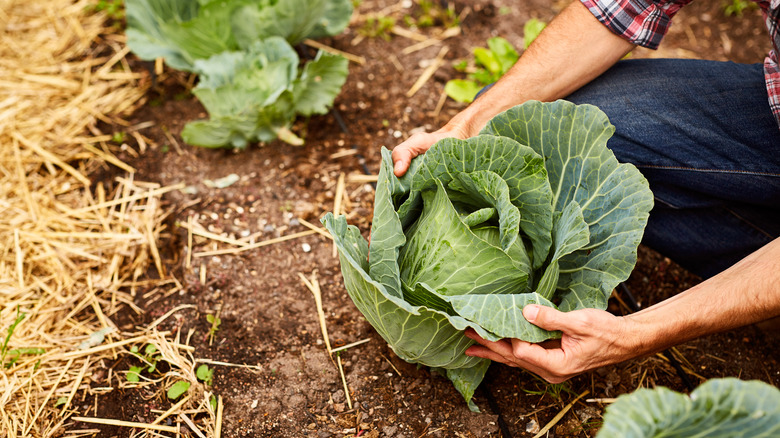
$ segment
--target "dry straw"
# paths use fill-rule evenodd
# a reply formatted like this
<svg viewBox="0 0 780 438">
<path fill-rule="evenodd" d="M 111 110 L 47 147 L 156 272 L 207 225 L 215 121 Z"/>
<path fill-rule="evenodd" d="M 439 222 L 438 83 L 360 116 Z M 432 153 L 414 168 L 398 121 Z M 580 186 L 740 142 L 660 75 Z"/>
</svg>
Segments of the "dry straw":
<svg viewBox="0 0 780 438">
<path fill-rule="evenodd" d="M 189 415 L 206 436 L 213 436 L 215 415 L 208 402 L 209 395 L 194 377 L 194 361 L 186 347 L 151 329 L 128 333 L 115 324 L 117 312 L 138 310 L 133 303 L 139 286 L 154 288 L 144 277 L 152 269 L 168 284 L 156 243 L 164 229 L 161 196 L 167 189 L 133 181 L 132 168 L 116 157 L 118 146 L 110 142 L 112 132 L 104 133 L 98 126 L 116 126 L 139 140 L 139 148 L 147 147 L 140 128 L 122 119 L 144 102 L 140 75 L 129 70 L 123 38 L 104 26 L 105 16 L 89 13 L 89 1 L 57 0 L 4 0 L 0 5 L 0 211 L 0 344 L 3 348 L 5 368 L 0 373 L 0 437 L 86 436 L 98 426 L 74 422 L 74 416 L 101 420 L 96 407 L 118 387 L 129 384 L 119 370 L 105 370 L 132 346 L 154 343 L 171 370 L 157 385 L 162 389 L 174 380 L 187 380 L 192 384 L 186 409 L 203 413 L 197 417 Z M 91 175 L 101 168 L 125 177 L 105 182 L 90 182 Z M 140 428 L 135 434 L 160 436 L 160 430 Z M 124 424 L 138 423 L 136 418 L 110 418 Z"/>
</svg>

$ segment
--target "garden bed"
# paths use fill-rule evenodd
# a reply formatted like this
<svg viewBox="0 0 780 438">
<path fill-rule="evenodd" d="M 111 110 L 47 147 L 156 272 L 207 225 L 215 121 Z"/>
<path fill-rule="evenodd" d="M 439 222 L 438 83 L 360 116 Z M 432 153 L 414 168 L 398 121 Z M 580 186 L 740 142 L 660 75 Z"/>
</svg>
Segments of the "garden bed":
<svg viewBox="0 0 780 438">
<path fill-rule="evenodd" d="M 223 437 L 298 436 L 325 437 L 437 437 L 532 436 L 575 400 L 570 410 L 551 428 L 551 436 L 594 436 L 608 400 L 641 387 L 667 386 L 687 393 L 686 383 L 666 356 L 656 355 L 596 370 L 559 385 L 549 385 L 529 373 L 494 364 L 474 400 L 483 413 L 472 413 L 447 379 L 399 359 L 358 312 L 347 295 L 331 240 L 309 228 L 340 202 L 349 220 L 367 235 L 372 215 L 373 188 L 369 177 L 378 173 L 380 146 L 392 147 L 416 131 L 437 129 L 464 106 L 442 96 L 445 81 L 460 76 L 451 65 L 492 36 L 501 35 L 519 47 L 522 43 L 522 23 L 533 17 L 548 22 L 566 2 L 516 2 L 493 0 L 455 3 L 461 18 L 460 33 L 415 51 L 408 48 L 422 42 L 393 32 L 370 38 L 360 34 L 367 16 L 395 17 L 404 29 L 402 17 L 415 9 L 413 2 L 361 1 L 348 31 L 322 43 L 363 58 L 365 63 L 350 63 L 349 79 L 330 114 L 298 121 L 292 129 L 307 139 L 300 148 L 279 141 L 241 151 L 200 149 L 185 144 L 178 135 L 186 122 L 206 116 L 203 108 L 189 92 L 192 81 L 187 74 L 166 70 L 154 79 L 146 64 L 132 60 L 134 70 L 145 74 L 148 102 L 132 116 L 131 125 L 142 126 L 143 143 L 128 135 L 117 156 L 137 170 L 133 180 L 186 187 L 163 196 L 170 213 L 158 245 L 165 272 L 181 286 L 138 289 L 134 302 L 143 312 L 121 311 L 113 321 L 126 332 L 167 316 L 156 328 L 189 340 L 193 357 L 215 370 L 211 390 L 222 398 L 221 432 Z M 760 63 L 770 46 L 758 12 L 748 10 L 743 18 L 725 18 L 718 5 L 701 4 L 684 8 L 660 52 L 637 50 L 633 57 L 681 56 Z M 678 345 L 671 353 L 694 386 L 709 378 L 732 376 L 777 384 L 780 379 L 780 337 L 772 337 L 753 326 Z M 110 364 L 109 380 L 91 379 L 92 386 L 114 387 L 92 411 L 89 401 L 83 402 L 88 416 L 149 423 L 174 404 L 159 387 L 136 388 L 125 383 L 125 372 L 137 362 L 124 355 Z M 626 285 L 644 308 L 695 285 L 698 279 L 653 251 L 640 246 L 639 264 Z M 327 353 L 313 294 L 301 277 L 318 282 L 330 344 L 334 349 L 361 341 L 331 358 Z M 99 427 L 101 436 L 131 436 L 132 428 L 76 423 L 72 429 Z M 123 172 L 107 167 L 92 174 L 93 183 L 102 182 L 110 189 Z M 444 61 L 415 94 L 409 90 L 438 57 Z M 627 313 L 625 291 L 609 302 L 611 312 Z M 427 39 L 442 35 L 446 28 L 437 26 L 416 31 Z M 257 243 L 298 234 L 302 235 L 262 246 Z M 206 319 L 209 313 L 222 320 L 217 329 Z M 123 132 L 124 127 L 105 125 L 104 131 Z"/>
</svg>

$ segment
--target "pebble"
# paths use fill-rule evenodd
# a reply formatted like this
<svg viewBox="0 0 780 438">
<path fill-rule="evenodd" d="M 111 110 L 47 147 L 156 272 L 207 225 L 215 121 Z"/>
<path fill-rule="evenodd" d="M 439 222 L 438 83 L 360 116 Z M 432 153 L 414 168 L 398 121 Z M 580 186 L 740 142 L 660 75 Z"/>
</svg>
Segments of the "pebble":
<svg viewBox="0 0 780 438">
<path fill-rule="evenodd" d="M 531 420 L 526 426 L 526 429 L 525 427 L 527 433 L 538 433 L 540 429 L 539 425 L 535 420 Z"/>
<path fill-rule="evenodd" d="M 307 243 L 303 243 L 302 246 L 302 248 L 305 253 L 309 253 L 311 250 L 311 246 Z"/>
</svg>

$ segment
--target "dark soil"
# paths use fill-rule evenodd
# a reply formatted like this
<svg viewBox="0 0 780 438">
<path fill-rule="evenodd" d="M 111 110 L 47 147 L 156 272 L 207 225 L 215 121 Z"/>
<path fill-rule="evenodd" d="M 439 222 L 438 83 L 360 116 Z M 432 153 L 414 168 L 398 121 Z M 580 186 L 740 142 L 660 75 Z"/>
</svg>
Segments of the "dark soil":
<svg viewBox="0 0 780 438">
<path fill-rule="evenodd" d="M 470 5 L 460 36 L 448 40 L 447 62 L 419 92 L 410 98 L 405 94 L 440 49 L 439 44 L 405 56 L 400 51 L 415 42 L 402 37 L 357 39 L 360 22 L 326 44 L 367 58 L 366 65 L 350 64 L 350 77 L 335 105 L 349 132 L 344 132 L 333 113 L 299 122 L 293 130 L 306 133 L 306 146 L 296 147 L 277 142 L 240 151 L 198 149 L 184 144 L 178 135 L 186 122 L 206 116 L 201 106 L 185 89 L 186 76 L 169 73 L 149 94 L 149 104 L 135 114 L 135 122 L 154 121 L 143 133 L 157 143 L 136 158 L 127 152 L 121 157 L 139 170 L 134 179 L 167 185 L 183 182 L 195 190 L 165 195 L 172 211 L 166 244 L 167 270 L 181 280 L 185 290 L 167 298 L 157 294 L 137 304 L 146 310 L 142 316 L 124 315 L 126 324 L 145 324 L 183 302 L 198 306 L 180 311 L 160 328 L 194 332 L 195 357 L 262 367 L 262 371 L 216 366 L 213 390 L 225 399 L 224 437 L 380 437 L 499 437 L 499 412 L 508 436 L 531 436 L 585 389 L 591 393 L 579 401 L 552 430 L 551 436 L 594 436 L 605 405 L 585 398 L 610 398 L 643 387 L 665 386 L 687 392 L 684 382 L 667 360 L 658 355 L 607 367 L 579 376 L 564 385 L 548 386 L 527 372 L 494 364 L 475 399 L 483 413 L 472 413 L 447 379 L 398 359 L 352 304 L 344 288 L 338 261 L 328 240 L 315 234 L 234 255 L 195 257 L 187 268 L 187 231 L 175 223 L 196 222 L 212 232 L 238 238 L 255 234 L 258 241 L 306 230 L 297 217 L 315 223 L 332 208 L 339 173 L 377 173 L 380 146 L 392 147 L 417 130 L 438 128 L 463 107 L 449 99 L 439 114 L 434 113 L 446 80 L 461 76 L 450 65 L 496 34 L 522 48 L 522 23 L 533 17 L 548 21 L 568 2 L 483 0 L 456 3 L 458 13 Z M 699 2 L 682 10 L 660 52 L 638 51 L 634 56 L 683 56 L 761 63 L 770 46 L 759 12 L 750 10 L 742 18 L 725 18 L 718 3 Z M 733 376 L 777 384 L 780 380 L 780 342 L 752 326 L 678 345 L 677 356 L 695 385 L 709 378 Z M 642 306 L 649 306 L 694 285 L 698 279 L 656 253 L 641 247 L 639 264 L 627 284 Z M 328 358 L 320 331 L 313 296 L 298 277 L 317 272 L 331 342 L 336 347 L 365 339 L 371 340 L 341 354 L 353 408 L 349 408 L 336 365 Z M 152 407 L 166 409 L 171 403 L 158 397 L 147 400 L 135 390 L 104 398 L 97 416 L 143 422 Z M 371 218 L 373 190 L 369 184 L 348 184 L 350 221 L 367 233 Z M 399 18 L 411 10 L 394 7 L 397 2 L 364 0 L 358 10 L 363 14 L 380 11 Z M 222 323 L 213 345 L 209 345 L 206 314 L 219 310 Z M 209 188 L 203 183 L 235 173 L 241 179 L 224 189 Z M 212 250 L 219 245 L 196 237 L 193 252 Z M 609 309 L 618 314 L 627 310 L 615 299 Z M 357 153 L 336 159 L 330 155 L 354 149 Z M 127 362 L 116 364 L 116 372 L 127 370 Z M 443 30 L 435 27 L 419 31 L 428 34 Z"/>
</svg>

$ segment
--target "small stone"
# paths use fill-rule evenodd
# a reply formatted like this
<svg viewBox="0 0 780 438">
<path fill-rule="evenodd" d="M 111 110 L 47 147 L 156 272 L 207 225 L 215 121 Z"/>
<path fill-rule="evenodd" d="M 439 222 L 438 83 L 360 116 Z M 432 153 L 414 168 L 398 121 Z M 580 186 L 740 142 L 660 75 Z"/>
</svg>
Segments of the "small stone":
<svg viewBox="0 0 780 438">
<path fill-rule="evenodd" d="M 540 429 L 539 425 L 536 421 L 532 419 L 526 426 L 526 429 L 525 427 L 527 433 L 534 433 L 532 434 L 538 433 Z"/>
<path fill-rule="evenodd" d="M 307 243 L 304 243 L 300 246 L 302 246 L 302 249 L 305 253 L 309 253 L 310 252 L 312 248 L 310 247 L 312 246 Z"/>
</svg>

